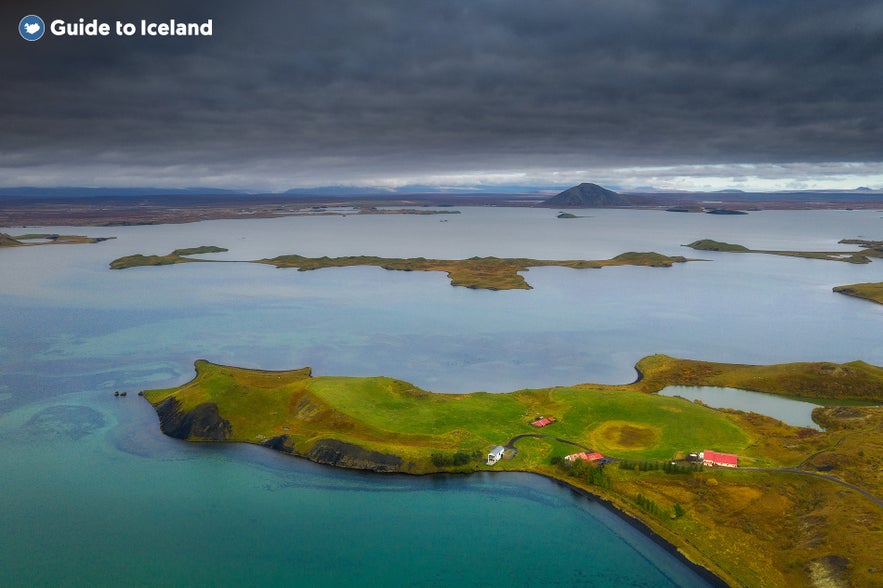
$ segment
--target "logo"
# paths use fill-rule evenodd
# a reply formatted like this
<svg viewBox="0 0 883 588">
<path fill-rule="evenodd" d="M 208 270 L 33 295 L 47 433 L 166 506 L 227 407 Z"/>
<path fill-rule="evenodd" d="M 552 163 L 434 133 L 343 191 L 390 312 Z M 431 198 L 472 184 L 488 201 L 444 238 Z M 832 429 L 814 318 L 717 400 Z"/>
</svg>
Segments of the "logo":
<svg viewBox="0 0 883 588">
<path fill-rule="evenodd" d="M 38 16 L 34 15 L 27 15 L 19 22 L 19 32 L 22 38 L 28 41 L 37 41 L 44 35 L 45 29 L 44 21 Z"/>
</svg>

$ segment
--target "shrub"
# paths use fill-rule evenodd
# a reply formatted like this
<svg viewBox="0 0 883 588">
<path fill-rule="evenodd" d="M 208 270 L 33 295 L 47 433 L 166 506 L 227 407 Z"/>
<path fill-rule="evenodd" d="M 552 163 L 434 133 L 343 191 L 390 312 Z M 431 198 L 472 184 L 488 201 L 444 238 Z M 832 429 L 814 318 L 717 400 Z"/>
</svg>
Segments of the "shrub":
<svg viewBox="0 0 883 588">
<path fill-rule="evenodd" d="M 468 453 L 461 451 L 455 452 L 452 459 L 453 465 L 464 465 L 470 462 L 470 456 Z"/>
<path fill-rule="evenodd" d="M 450 455 L 442 453 L 433 453 L 431 456 L 431 460 L 433 464 L 437 467 L 443 467 L 450 466 L 454 464 L 454 459 Z"/>
</svg>

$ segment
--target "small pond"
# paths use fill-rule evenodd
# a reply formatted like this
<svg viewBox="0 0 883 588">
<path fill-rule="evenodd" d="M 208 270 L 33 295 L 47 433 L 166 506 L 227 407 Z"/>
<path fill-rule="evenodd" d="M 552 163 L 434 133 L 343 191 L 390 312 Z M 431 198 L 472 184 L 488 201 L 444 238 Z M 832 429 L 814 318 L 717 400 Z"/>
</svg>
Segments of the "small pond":
<svg viewBox="0 0 883 588">
<path fill-rule="evenodd" d="M 724 387 L 696 386 L 668 386 L 658 393 L 664 396 L 679 396 L 691 401 L 698 400 L 710 407 L 717 408 L 727 408 L 766 415 L 793 426 L 806 427 L 821 430 L 820 426 L 812 420 L 812 410 L 821 405 L 810 402 L 771 394 Z"/>
</svg>

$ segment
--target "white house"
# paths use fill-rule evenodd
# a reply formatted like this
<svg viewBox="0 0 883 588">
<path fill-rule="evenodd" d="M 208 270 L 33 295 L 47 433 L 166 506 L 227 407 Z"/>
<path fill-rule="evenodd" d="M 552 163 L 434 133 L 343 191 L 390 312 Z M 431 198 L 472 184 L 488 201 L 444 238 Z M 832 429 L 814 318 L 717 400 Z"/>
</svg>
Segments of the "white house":
<svg viewBox="0 0 883 588">
<path fill-rule="evenodd" d="M 493 465 L 499 461 L 502 457 L 504 452 L 504 446 L 496 446 L 488 455 L 487 461 L 487 465 Z"/>
</svg>

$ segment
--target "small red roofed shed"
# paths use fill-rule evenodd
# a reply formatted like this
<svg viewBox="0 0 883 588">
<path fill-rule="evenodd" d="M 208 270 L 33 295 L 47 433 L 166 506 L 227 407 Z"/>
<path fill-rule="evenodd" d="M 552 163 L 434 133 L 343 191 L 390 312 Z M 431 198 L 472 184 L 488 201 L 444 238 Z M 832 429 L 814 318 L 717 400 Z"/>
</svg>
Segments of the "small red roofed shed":
<svg viewBox="0 0 883 588">
<path fill-rule="evenodd" d="M 555 417 L 544 417 L 536 420 L 531 423 L 534 427 L 540 428 L 544 427 L 556 421 Z"/>
</svg>

